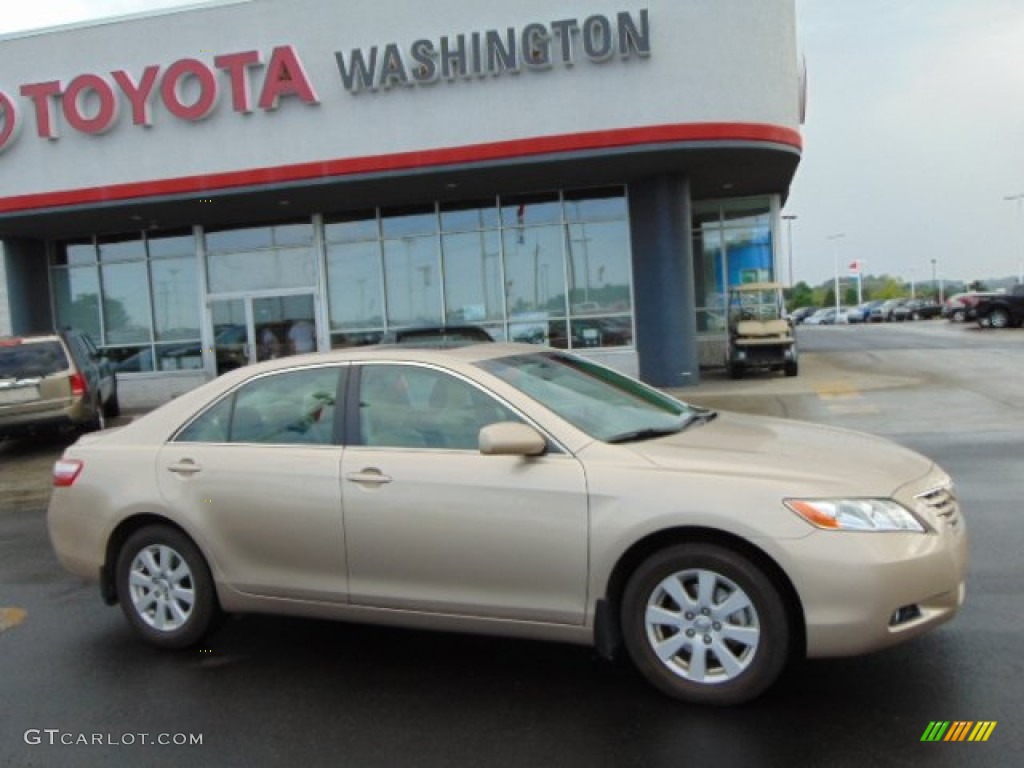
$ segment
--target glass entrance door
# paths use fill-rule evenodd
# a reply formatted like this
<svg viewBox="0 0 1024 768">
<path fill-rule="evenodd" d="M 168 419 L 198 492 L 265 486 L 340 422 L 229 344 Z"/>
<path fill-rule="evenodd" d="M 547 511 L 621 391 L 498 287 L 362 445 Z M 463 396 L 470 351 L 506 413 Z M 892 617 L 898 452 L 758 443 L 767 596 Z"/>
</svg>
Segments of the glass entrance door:
<svg viewBox="0 0 1024 768">
<path fill-rule="evenodd" d="M 217 376 L 246 364 L 297 354 L 317 351 L 317 337 L 315 302 L 313 294 L 292 294 L 288 295 L 252 296 L 211 300 L 210 304 L 211 320 L 214 337 L 215 369 Z"/>
</svg>

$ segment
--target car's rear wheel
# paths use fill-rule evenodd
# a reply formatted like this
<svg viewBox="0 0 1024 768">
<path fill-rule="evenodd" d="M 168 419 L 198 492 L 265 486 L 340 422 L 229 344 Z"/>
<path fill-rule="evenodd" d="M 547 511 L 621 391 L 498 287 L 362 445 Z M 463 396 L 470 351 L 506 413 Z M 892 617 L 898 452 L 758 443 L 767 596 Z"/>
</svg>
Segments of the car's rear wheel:
<svg viewBox="0 0 1024 768">
<path fill-rule="evenodd" d="M 765 573 L 746 558 L 729 549 L 716 545 L 696 542 L 680 544 L 657 552 L 637 568 L 626 587 L 622 609 L 622 626 L 625 643 L 636 666 L 651 683 L 670 696 L 693 703 L 731 705 L 753 699 L 774 683 L 783 670 L 790 647 L 790 630 L 782 598 Z"/>
<path fill-rule="evenodd" d="M 219 607 L 208 566 L 195 544 L 179 530 L 167 526 L 157 525 L 141 529 L 130 536 L 121 548 L 116 565 L 116 581 L 118 598 L 124 613 L 136 631 L 152 644 L 167 648 L 183 648 L 195 644 L 208 632 L 219 614 Z"/>
<path fill-rule="evenodd" d="M 1009 327 L 1010 318 L 1008 312 L 1002 308 L 998 307 L 991 310 L 988 314 L 986 318 L 988 326 L 993 328 L 1000 329 Z"/>
<path fill-rule="evenodd" d="M 799 369 L 798 362 L 794 361 L 790 361 L 785 364 L 784 369 L 785 376 L 790 377 L 794 377 L 798 375 Z"/>
</svg>

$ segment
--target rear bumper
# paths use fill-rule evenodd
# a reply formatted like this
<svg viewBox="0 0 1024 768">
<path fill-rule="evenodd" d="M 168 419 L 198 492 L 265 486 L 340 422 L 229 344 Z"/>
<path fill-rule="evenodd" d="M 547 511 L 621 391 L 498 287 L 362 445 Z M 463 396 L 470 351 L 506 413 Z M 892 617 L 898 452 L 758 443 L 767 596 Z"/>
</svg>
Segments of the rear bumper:
<svg viewBox="0 0 1024 768">
<path fill-rule="evenodd" d="M 83 422 L 77 414 L 79 409 L 71 407 L 57 412 L 51 412 L 20 414 L 6 414 L 0 413 L 0 437 L 16 437 L 58 431 L 74 427 Z"/>
</svg>

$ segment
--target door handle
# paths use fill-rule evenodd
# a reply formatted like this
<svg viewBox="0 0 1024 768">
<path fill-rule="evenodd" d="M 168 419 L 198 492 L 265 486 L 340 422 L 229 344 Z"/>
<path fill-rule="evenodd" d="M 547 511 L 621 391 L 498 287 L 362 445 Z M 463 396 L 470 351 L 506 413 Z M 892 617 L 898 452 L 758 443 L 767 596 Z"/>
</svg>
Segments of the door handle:
<svg viewBox="0 0 1024 768">
<path fill-rule="evenodd" d="M 167 470 L 176 474 L 187 476 L 190 476 L 201 471 L 201 468 L 192 459 L 184 459 L 176 463 L 167 466 Z"/>
<path fill-rule="evenodd" d="M 372 486 L 377 486 L 386 484 L 392 481 L 391 477 L 382 473 L 379 469 L 373 468 L 366 468 L 360 471 L 347 474 L 346 479 L 350 482 Z"/>
</svg>

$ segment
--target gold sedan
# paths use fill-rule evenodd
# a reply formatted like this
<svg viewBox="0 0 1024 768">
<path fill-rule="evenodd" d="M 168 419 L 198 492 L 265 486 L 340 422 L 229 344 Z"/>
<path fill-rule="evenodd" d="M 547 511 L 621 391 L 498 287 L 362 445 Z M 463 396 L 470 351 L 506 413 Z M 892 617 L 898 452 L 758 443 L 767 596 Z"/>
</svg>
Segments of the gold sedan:
<svg viewBox="0 0 1024 768">
<path fill-rule="evenodd" d="M 952 482 L 932 461 L 880 438 L 796 422 L 713 412 L 686 405 L 619 373 L 563 352 L 519 344 L 477 344 L 443 350 L 382 346 L 275 360 L 233 371 L 116 430 L 82 437 L 56 464 L 49 522 L 53 546 L 67 570 L 98 583 L 105 601 L 120 604 L 130 624 L 151 643 L 172 648 L 199 643 L 223 612 L 263 612 L 591 644 L 609 658 L 623 645 L 641 672 L 660 690 L 683 700 L 723 705 L 750 700 L 775 681 L 792 655 L 841 656 L 869 652 L 909 639 L 952 618 L 964 601 L 967 537 Z"/>
</svg>

